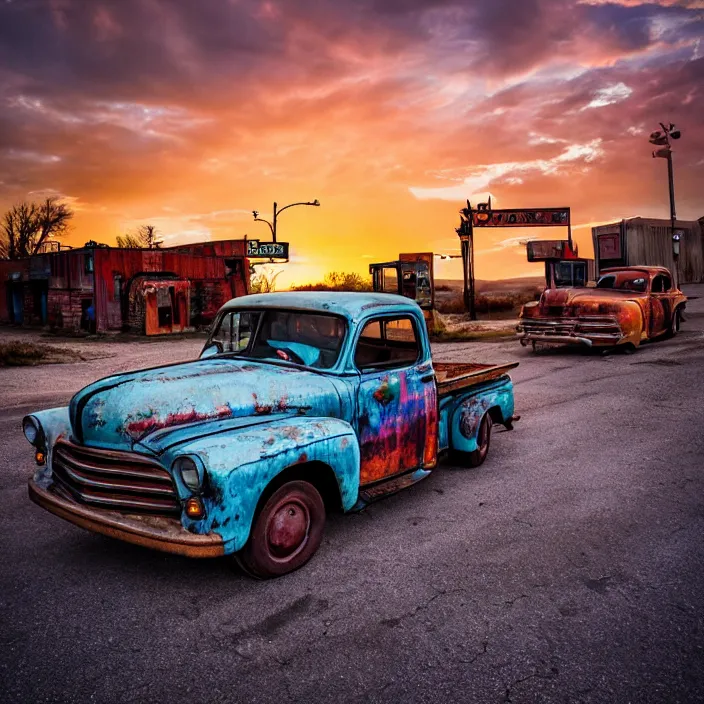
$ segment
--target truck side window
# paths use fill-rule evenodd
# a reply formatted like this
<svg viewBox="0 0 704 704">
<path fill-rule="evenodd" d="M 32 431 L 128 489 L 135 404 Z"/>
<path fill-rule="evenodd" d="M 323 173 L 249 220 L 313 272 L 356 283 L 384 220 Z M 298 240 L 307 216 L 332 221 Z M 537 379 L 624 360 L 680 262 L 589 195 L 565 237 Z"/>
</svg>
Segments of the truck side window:
<svg viewBox="0 0 704 704">
<path fill-rule="evenodd" d="M 418 360 L 420 353 L 420 348 L 415 325 L 409 317 L 375 319 L 367 323 L 362 331 L 356 347 L 354 360 L 357 368 L 361 370 L 386 369 L 410 366 Z"/>
</svg>

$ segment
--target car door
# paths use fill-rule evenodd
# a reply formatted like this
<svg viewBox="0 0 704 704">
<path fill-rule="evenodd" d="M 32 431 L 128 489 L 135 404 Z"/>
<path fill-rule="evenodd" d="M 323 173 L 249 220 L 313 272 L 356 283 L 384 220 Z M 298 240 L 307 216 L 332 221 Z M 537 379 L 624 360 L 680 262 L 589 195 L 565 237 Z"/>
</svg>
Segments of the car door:
<svg viewBox="0 0 704 704">
<path fill-rule="evenodd" d="M 668 292 L 671 287 L 671 283 L 670 278 L 658 273 L 652 280 L 651 284 L 649 300 L 649 308 L 650 312 L 649 321 L 649 337 L 655 337 L 664 333 L 669 329 L 671 310 L 671 296 Z"/>
<path fill-rule="evenodd" d="M 360 485 L 366 485 L 417 468 L 434 464 L 437 438 L 437 397 L 432 366 L 417 319 L 409 314 L 373 318 L 363 325 L 355 346 L 354 363 L 360 375 L 357 397 L 356 431 L 359 439 L 361 456 Z"/>
</svg>

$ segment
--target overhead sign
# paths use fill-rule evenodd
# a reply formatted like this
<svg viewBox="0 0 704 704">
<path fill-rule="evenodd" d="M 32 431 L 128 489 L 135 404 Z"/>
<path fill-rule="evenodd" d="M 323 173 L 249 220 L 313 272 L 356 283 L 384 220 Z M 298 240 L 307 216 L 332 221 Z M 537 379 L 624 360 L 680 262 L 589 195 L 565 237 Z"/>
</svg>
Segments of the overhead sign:
<svg viewBox="0 0 704 704">
<path fill-rule="evenodd" d="M 545 209 L 498 209 L 471 210 L 472 223 L 474 227 L 531 227 L 570 226 L 570 208 L 549 208 Z"/>
<path fill-rule="evenodd" d="M 289 259 L 289 243 L 285 242 L 261 242 L 258 240 L 247 240 L 247 251 L 246 256 L 250 258 L 262 258 Z"/>
</svg>

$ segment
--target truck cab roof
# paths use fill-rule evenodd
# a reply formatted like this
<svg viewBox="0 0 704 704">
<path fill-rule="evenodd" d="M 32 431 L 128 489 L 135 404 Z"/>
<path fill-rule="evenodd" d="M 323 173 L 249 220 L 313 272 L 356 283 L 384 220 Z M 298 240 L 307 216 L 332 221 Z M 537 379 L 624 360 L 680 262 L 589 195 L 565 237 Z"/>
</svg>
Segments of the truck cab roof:
<svg viewBox="0 0 704 704">
<path fill-rule="evenodd" d="M 363 292 L 292 291 L 247 295 L 230 300 L 223 306 L 222 311 L 240 310 L 263 307 L 313 311 L 340 315 L 352 321 L 360 319 L 371 313 L 410 311 L 420 314 L 419 306 L 411 299 L 398 295 L 381 293 Z"/>
</svg>

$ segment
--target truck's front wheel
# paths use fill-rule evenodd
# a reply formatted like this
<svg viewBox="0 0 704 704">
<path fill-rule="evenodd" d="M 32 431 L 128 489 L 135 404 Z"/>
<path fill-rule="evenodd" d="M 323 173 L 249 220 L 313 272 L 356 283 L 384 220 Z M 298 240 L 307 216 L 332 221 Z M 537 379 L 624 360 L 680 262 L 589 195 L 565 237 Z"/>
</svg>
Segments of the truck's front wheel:
<svg viewBox="0 0 704 704">
<path fill-rule="evenodd" d="M 283 575 L 304 565 L 317 550 L 322 539 L 326 516 L 323 499 L 315 487 L 306 481 L 291 481 L 282 485 L 267 500 L 255 518 L 248 542 L 236 556 L 239 564 L 247 573 L 260 578 L 268 578 Z"/>
</svg>

